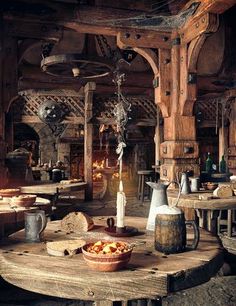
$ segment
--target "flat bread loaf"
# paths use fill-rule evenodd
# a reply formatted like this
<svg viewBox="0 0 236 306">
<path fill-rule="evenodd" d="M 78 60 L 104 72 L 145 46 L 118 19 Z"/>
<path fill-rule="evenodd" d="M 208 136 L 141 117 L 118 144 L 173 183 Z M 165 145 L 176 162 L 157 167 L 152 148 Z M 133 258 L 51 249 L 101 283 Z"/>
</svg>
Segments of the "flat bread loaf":
<svg viewBox="0 0 236 306">
<path fill-rule="evenodd" d="M 67 232 L 73 231 L 74 232 L 86 232 L 90 230 L 94 227 L 94 223 L 91 217 L 84 213 L 80 212 L 72 212 L 67 215 L 61 220 L 61 228 Z"/>
<path fill-rule="evenodd" d="M 222 185 L 218 187 L 213 191 L 213 195 L 220 198 L 229 197 L 231 197 L 233 194 L 233 192 L 230 186 L 228 185 Z"/>
<path fill-rule="evenodd" d="M 49 255 L 56 256 L 60 256 L 73 255 L 79 252 L 82 247 L 86 244 L 86 241 L 84 240 L 61 240 L 63 241 L 59 241 L 47 242 L 46 245 L 47 251 Z"/>
</svg>

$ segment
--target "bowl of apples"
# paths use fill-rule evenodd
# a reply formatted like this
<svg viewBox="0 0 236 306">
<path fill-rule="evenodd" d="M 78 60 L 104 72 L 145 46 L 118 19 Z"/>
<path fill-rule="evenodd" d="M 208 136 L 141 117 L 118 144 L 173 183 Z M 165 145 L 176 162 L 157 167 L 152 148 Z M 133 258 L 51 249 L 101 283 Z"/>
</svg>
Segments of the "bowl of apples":
<svg viewBox="0 0 236 306">
<path fill-rule="evenodd" d="M 133 248 L 127 243 L 122 241 L 98 241 L 94 243 L 89 243 L 82 247 L 82 251 L 84 259 L 89 267 L 94 270 L 98 271 L 102 271 L 109 272 L 120 270 L 126 267 L 130 259 Z"/>
</svg>

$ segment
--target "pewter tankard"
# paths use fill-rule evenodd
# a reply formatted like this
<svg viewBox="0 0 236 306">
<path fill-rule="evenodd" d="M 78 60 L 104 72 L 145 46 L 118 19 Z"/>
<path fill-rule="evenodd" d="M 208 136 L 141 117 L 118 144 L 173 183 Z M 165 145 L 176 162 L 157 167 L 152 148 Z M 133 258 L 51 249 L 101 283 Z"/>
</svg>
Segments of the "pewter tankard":
<svg viewBox="0 0 236 306">
<path fill-rule="evenodd" d="M 27 242 L 40 242 L 42 237 L 42 234 L 47 224 L 47 219 L 45 215 L 45 211 L 41 210 L 37 210 L 35 211 L 29 212 L 25 212 L 25 238 Z"/>
</svg>

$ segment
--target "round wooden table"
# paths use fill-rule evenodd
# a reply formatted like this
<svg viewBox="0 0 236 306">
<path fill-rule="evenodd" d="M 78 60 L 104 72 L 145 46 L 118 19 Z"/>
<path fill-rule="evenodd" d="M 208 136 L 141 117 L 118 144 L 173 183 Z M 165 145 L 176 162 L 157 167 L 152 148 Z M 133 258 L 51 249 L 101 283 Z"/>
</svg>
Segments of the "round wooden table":
<svg viewBox="0 0 236 306">
<path fill-rule="evenodd" d="M 0 199 L 0 239 L 5 236 L 5 235 L 16 231 L 20 229 L 24 226 L 24 213 L 31 210 L 35 210 L 40 209 L 44 210 L 46 214 L 50 215 L 51 213 L 52 207 L 50 201 L 46 199 L 39 197 L 36 198 L 36 202 L 30 207 L 26 207 L 12 206 L 11 203 L 11 198 L 9 197 L 5 197 Z"/>
<path fill-rule="evenodd" d="M 145 228 L 148 219 L 136 217 L 125 217 L 126 225 L 137 227 L 140 232 L 137 236 L 123 238 L 111 237 L 104 231 L 104 225 L 107 217 L 95 217 L 94 221 L 96 226 L 92 231 L 84 233 L 64 233 L 60 227 L 60 221 L 49 222 L 43 236 L 46 241 L 83 238 L 87 241 L 110 240 L 122 240 L 135 243 L 142 242 L 134 248 L 129 265 L 123 270 L 115 272 L 101 272 L 90 270 L 84 260 L 82 254 L 78 254 L 71 257 L 54 257 L 47 254 L 45 242 L 37 243 L 25 243 L 23 230 L 12 235 L 1 243 L 0 262 L 0 274 L 7 282 L 24 289 L 43 294 L 64 298 L 95 301 L 97 305 L 112 305 L 113 301 L 122 301 L 142 299 L 156 300 L 173 292 L 200 284 L 207 281 L 216 273 L 223 263 L 223 253 L 217 238 L 202 229 L 198 249 L 177 254 L 165 255 L 154 250 L 154 241 L 153 232 L 146 233 Z"/>
<path fill-rule="evenodd" d="M 185 195 L 181 195 L 178 203 L 178 207 L 187 208 L 193 208 L 196 212 L 199 219 L 199 226 L 206 229 L 210 231 L 214 234 L 217 234 L 217 219 L 221 210 L 227 210 L 228 228 L 227 226 L 228 235 L 231 236 L 232 227 L 231 229 L 232 221 L 232 211 L 236 209 L 236 196 L 225 198 L 212 198 L 212 192 L 201 191 L 199 192 L 195 192 Z M 170 206 L 175 205 L 178 195 L 178 191 L 174 191 L 168 190 L 168 199 Z M 203 199 L 199 199 L 200 195 Z"/>
</svg>

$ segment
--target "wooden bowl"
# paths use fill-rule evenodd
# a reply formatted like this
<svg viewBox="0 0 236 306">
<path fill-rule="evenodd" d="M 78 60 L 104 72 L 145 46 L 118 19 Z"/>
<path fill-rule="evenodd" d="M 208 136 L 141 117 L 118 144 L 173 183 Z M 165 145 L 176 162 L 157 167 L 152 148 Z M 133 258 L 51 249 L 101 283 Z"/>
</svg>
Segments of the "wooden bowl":
<svg viewBox="0 0 236 306">
<path fill-rule="evenodd" d="M 11 197 L 20 195 L 20 189 L 0 189 L 0 196 L 5 197 Z"/>
<path fill-rule="evenodd" d="M 89 243 L 82 247 L 82 250 L 83 256 L 88 266 L 92 269 L 97 271 L 110 272 L 120 270 L 126 267 L 130 259 L 132 251 L 131 247 L 128 248 L 128 250 L 122 253 L 118 254 L 102 254 L 92 253 L 88 251 L 88 248 L 94 243 Z"/>
<path fill-rule="evenodd" d="M 22 195 L 14 197 L 11 200 L 11 205 L 23 207 L 28 207 L 32 206 L 35 202 L 37 197 L 36 195 Z"/>
</svg>

